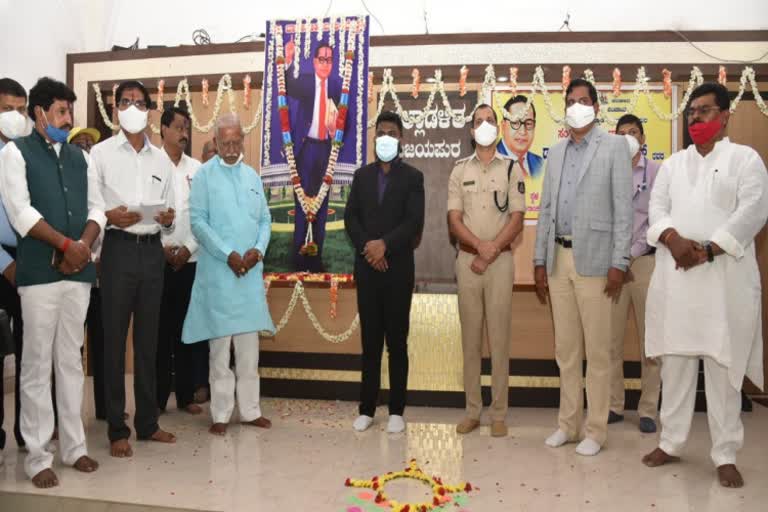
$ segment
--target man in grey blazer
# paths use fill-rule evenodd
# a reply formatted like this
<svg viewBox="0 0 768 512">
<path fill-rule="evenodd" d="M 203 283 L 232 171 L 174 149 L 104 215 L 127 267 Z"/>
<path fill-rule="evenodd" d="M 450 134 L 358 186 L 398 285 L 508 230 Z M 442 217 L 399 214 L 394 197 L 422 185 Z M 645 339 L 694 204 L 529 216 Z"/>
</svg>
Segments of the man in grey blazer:
<svg viewBox="0 0 768 512">
<path fill-rule="evenodd" d="M 571 135 L 549 150 L 538 223 L 534 262 L 537 297 L 544 305 L 550 296 L 555 332 L 556 358 L 560 371 L 560 405 L 557 431 L 546 440 L 547 446 L 556 447 L 579 440 L 583 424 L 583 383 L 582 362 L 586 353 L 587 364 L 586 383 L 588 411 L 584 437 L 575 450 L 578 454 L 590 456 L 597 454 L 606 440 L 610 393 L 611 300 L 618 301 L 629 261 L 632 230 L 632 171 L 628 144 L 623 137 L 608 134 L 596 126 L 596 114 L 599 109 L 597 92 L 592 84 L 582 79 L 572 80 L 566 91 L 566 120 Z"/>
</svg>

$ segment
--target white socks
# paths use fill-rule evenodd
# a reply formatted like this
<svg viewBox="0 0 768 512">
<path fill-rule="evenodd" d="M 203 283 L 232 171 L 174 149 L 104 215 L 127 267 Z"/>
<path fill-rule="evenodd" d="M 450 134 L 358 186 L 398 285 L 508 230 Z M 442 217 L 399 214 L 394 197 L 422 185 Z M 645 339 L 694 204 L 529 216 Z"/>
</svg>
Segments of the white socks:
<svg viewBox="0 0 768 512">
<path fill-rule="evenodd" d="M 559 429 L 551 435 L 545 440 L 545 444 L 550 447 L 555 448 L 559 447 L 567 443 L 568 439 L 566 433 Z"/>
<path fill-rule="evenodd" d="M 601 445 L 592 439 L 586 438 L 579 443 L 576 449 L 576 453 L 585 456 L 593 456 L 598 454 L 601 449 Z"/>
<path fill-rule="evenodd" d="M 402 416 L 398 415 L 390 415 L 387 428 L 387 433 L 400 433 L 404 431 L 406 427 L 405 421 Z"/>
<path fill-rule="evenodd" d="M 373 418 L 369 416 L 364 415 L 360 415 L 353 423 L 353 429 L 358 432 L 362 432 L 366 430 L 371 426 L 373 422 Z"/>
</svg>

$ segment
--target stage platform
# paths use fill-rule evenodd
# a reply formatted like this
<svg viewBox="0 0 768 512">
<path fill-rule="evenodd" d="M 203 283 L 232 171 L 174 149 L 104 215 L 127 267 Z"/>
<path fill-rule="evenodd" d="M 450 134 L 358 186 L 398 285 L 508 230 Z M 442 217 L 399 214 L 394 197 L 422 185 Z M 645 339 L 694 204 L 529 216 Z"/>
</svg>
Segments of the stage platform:
<svg viewBox="0 0 768 512">
<path fill-rule="evenodd" d="M 765 476 L 768 472 L 768 409 L 756 403 L 754 412 L 744 414 L 746 444 L 738 462 L 748 485 L 739 491 L 720 488 L 708 457 L 710 446 L 705 414 L 696 413 L 690 441 L 682 463 L 652 470 L 640 464 L 640 457 L 655 446 L 658 436 L 639 433 L 636 414 L 630 411 L 624 423 L 612 425 L 605 450 L 594 459 L 576 456 L 573 444 L 559 449 L 548 449 L 542 441 L 556 426 L 556 409 L 514 408 L 509 411 L 510 437 L 491 439 L 487 425 L 465 437 L 457 436 L 454 425 L 463 416 L 460 409 L 412 407 L 407 410 L 408 430 L 400 435 L 386 434 L 386 408 L 378 409 L 375 426 L 363 434 L 354 433 L 350 426 L 356 414 L 356 403 L 348 402 L 263 398 L 263 410 L 275 425 L 268 431 L 234 424 L 224 439 L 207 434 L 208 415 L 193 417 L 171 408 L 161 419 L 161 425 L 179 435 L 177 445 L 134 442 L 134 458 L 120 460 L 109 457 L 104 423 L 94 419 L 88 381 L 84 412 L 91 455 L 102 464 L 96 473 L 85 475 L 54 462 L 62 485 L 52 490 L 36 490 L 22 472 L 23 453 L 18 453 L 12 435 L 4 452 L 6 463 L 0 470 L 0 511 L 5 512 L 121 512 L 198 511 L 385 512 L 367 499 L 363 491 L 344 487 L 346 477 L 365 479 L 402 468 L 414 457 L 428 473 L 439 475 L 447 484 L 467 480 L 478 488 L 461 507 L 446 507 L 449 512 L 588 511 L 761 511 L 768 500 Z M 387 485 L 387 493 L 401 502 L 429 498 L 429 489 L 414 481 L 401 481 Z M 5 395 L 6 411 L 12 410 L 12 394 Z"/>
</svg>

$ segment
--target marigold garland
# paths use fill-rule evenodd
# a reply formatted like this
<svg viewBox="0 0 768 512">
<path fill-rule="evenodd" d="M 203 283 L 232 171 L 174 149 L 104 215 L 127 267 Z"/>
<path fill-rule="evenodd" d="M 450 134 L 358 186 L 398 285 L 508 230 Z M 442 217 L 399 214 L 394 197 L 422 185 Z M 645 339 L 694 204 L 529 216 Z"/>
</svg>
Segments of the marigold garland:
<svg viewBox="0 0 768 512">
<path fill-rule="evenodd" d="M 565 65 L 562 70 L 562 76 L 561 83 L 563 92 L 565 92 L 570 84 L 571 80 L 571 66 Z"/>
<path fill-rule="evenodd" d="M 622 81 L 620 68 L 616 67 L 612 73 L 613 82 L 612 83 L 612 91 L 614 96 L 617 97 L 621 94 Z"/>
<path fill-rule="evenodd" d="M 467 66 L 463 65 L 460 70 L 459 85 L 459 97 L 465 97 L 467 90 L 467 79 L 469 70 L 468 70 Z"/>
<path fill-rule="evenodd" d="M 413 68 L 411 73 L 412 79 L 412 88 L 411 95 L 414 99 L 418 98 L 420 87 L 420 73 L 417 68 Z"/>
<path fill-rule="evenodd" d="M 164 110 L 164 90 L 165 80 L 162 79 L 158 81 L 157 88 L 157 103 L 156 107 L 157 111 L 162 113 Z"/>
<path fill-rule="evenodd" d="M 202 104 L 206 107 L 210 106 L 209 105 L 209 83 L 207 79 L 203 78 L 201 83 L 202 93 Z"/>
<path fill-rule="evenodd" d="M 345 486 L 359 488 L 368 488 L 376 491 L 375 502 L 384 507 L 388 506 L 392 512 L 427 512 L 443 505 L 449 500 L 448 495 L 454 493 L 464 492 L 468 493 L 476 489 L 468 482 L 453 486 L 444 484 L 439 477 L 427 475 L 418 465 L 416 459 L 411 459 L 408 467 L 401 471 L 387 473 L 383 475 L 373 477 L 369 480 L 346 479 Z M 405 478 L 412 479 L 426 483 L 432 488 L 433 494 L 431 502 L 415 503 L 400 503 L 387 497 L 384 490 L 387 482 Z"/>
<path fill-rule="evenodd" d="M 726 67 L 722 65 L 719 66 L 718 77 L 718 83 L 723 86 L 727 86 L 727 80 Z"/>
<path fill-rule="evenodd" d="M 518 68 L 514 66 L 509 68 L 509 78 L 510 92 L 513 97 L 516 96 L 518 83 Z"/>
</svg>

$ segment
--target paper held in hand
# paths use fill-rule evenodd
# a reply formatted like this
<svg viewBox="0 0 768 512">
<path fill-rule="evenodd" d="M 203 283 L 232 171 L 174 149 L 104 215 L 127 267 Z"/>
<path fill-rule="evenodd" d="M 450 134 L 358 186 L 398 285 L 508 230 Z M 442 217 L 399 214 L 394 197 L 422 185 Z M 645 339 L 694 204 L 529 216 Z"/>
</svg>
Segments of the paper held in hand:
<svg viewBox="0 0 768 512">
<path fill-rule="evenodd" d="M 136 212 L 140 214 L 142 218 L 137 225 L 151 226 L 157 224 L 154 217 L 160 212 L 166 210 L 165 202 L 161 200 L 162 201 L 151 201 L 145 202 L 140 205 L 129 205 L 127 208 L 129 212 Z"/>
</svg>

